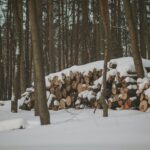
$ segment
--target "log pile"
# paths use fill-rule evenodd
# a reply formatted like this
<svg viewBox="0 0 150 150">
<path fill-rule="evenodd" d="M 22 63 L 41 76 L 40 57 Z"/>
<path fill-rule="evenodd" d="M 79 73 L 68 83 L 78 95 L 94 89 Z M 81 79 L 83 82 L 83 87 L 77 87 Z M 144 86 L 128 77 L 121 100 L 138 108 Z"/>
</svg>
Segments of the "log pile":
<svg viewBox="0 0 150 150">
<path fill-rule="evenodd" d="M 86 74 L 78 72 L 72 72 L 71 70 L 69 75 L 67 75 L 62 73 L 61 76 L 55 76 L 51 79 L 49 79 L 49 85 L 47 88 L 47 104 L 49 109 L 56 110 L 68 108 L 73 107 L 71 108 L 81 109 L 87 107 L 93 108 L 102 106 L 98 106 L 101 93 L 102 75 L 102 70 L 93 69 L 93 71 L 90 71 Z M 149 106 L 150 102 L 150 94 L 148 95 L 145 91 L 149 89 L 150 85 L 150 78 L 140 79 L 137 80 L 136 73 L 128 71 L 129 76 L 121 76 L 116 70 L 117 65 L 110 63 L 108 68 L 107 79 L 107 89 L 106 89 L 109 108 L 114 109 L 132 109 L 130 108 L 138 109 L 141 111 L 146 111 Z M 33 108 L 35 99 L 34 91 L 27 92 L 22 96 L 26 99 L 23 105 L 19 108 L 29 110 Z"/>
<path fill-rule="evenodd" d="M 82 74 L 79 72 L 74 72 L 73 74 L 72 70 L 69 75 L 69 76 L 64 75 L 66 74 L 62 74 L 61 80 L 56 76 L 51 80 L 50 81 L 50 85 L 48 90 L 50 95 L 54 95 L 52 100 L 50 97 L 48 101 L 49 101 L 48 105 L 49 109 L 55 109 L 55 110 L 67 108 L 72 107 L 76 108 L 80 108 L 83 107 L 83 103 L 85 104 L 87 100 L 87 98 L 84 93 L 85 92 L 95 95 L 92 98 L 96 96 L 97 95 L 93 92 L 91 91 L 90 93 L 90 85 L 91 87 L 94 83 L 94 81 L 101 77 L 102 73 L 102 70 L 99 70 L 93 69 L 93 71 L 89 71 L 88 74 Z M 57 104 L 56 102 L 57 100 Z"/>
</svg>

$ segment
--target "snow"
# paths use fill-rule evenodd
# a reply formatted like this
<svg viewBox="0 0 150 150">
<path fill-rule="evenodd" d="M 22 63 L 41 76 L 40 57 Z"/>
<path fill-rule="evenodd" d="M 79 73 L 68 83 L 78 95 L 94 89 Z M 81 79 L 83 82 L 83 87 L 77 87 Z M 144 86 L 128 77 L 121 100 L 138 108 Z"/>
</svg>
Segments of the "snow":
<svg viewBox="0 0 150 150">
<path fill-rule="evenodd" d="M 137 89 L 137 85 L 130 85 L 126 88 L 131 89 L 137 90 L 135 89 Z"/>
<path fill-rule="evenodd" d="M 145 89 L 145 95 L 149 97 L 150 97 L 150 89 L 149 87 L 146 91 Z"/>
<path fill-rule="evenodd" d="M 94 115 L 93 109 L 85 109 L 83 105 L 80 105 L 83 109 L 67 109 L 56 111 L 50 111 L 50 115 L 51 125 L 41 126 L 39 117 L 34 117 L 34 110 L 29 111 L 19 110 L 18 109 L 18 113 L 10 113 L 10 107 L 11 101 L 0 101 L 0 150 L 41 150 L 46 150 L 50 149 L 55 150 L 74 150 L 78 149 L 87 150 L 97 150 L 101 149 L 106 150 L 121 150 L 119 149 L 128 150 L 149 150 L 150 146 L 150 108 L 145 113 L 135 110 L 109 110 L 109 117 L 105 118 L 102 117 L 102 110 L 98 109 Z M 75 66 L 66 69 L 60 72 L 55 73 L 51 74 L 46 77 L 46 87 L 50 87 L 50 83 L 49 80 L 53 79 L 54 76 L 58 76 L 59 80 L 62 80 L 63 74 L 68 75 L 70 74 L 70 71 L 75 72 L 77 71 L 87 75 L 89 71 L 91 71 L 95 68 L 98 70 L 103 68 L 103 60 L 95 62 L 80 66 Z M 112 60 L 111 59 L 111 63 L 117 64 L 117 68 L 109 71 L 107 76 L 112 75 L 116 75 L 117 72 L 119 72 L 121 76 L 126 76 L 128 71 L 135 71 L 133 60 L 130 56 L 125 58 L 120 58 Z M 147 78 L 142 79 L 138 79 L 138 92 L 140 92 L 141 88 L 144 88 L 145 84 L 149 84 Z M 89 99 L 93 96 L 91 91 L 84 91 L 81 95 Z M 49 104 L 54 97 L 54 95 L 47 91 L 47 97 L 49 98 L 48 102 Z M 150 61 L 143 59 L 143 64 L 146 68 L 150 65 Z M 95 81 L 93 87 L 102 83 L 102 78 Z M 150 95 L 150 88 L 145 91 L 145 95 Z M 129 89 L 136 89 L 135 85 L 129 85 Z M 99 99 L 101 92 L 97 92 L 96 99 Z M 79 99 L 76 101 L 76 105 L 81 103 Z M 126 78 L 127 81 L 132 82 L 130 78 Z M 32 89 L 29 89 L 25 92 L 32 92 Z M 22 102 L 23 98 L 20 99 L 19 104 L 23 103 Z M 54 104 L 57 105 L 59 101 L 55 101 Z M 131 100 L 135 100 L 135 97 L 132 97 Z M 146 75 L 149 77 L 149 74 Z"/>
<path fill-rule="evenodd" d="M 27 87 L 26 92 L 34 92 L 34 88 L 32 87 L 28 88 Z"/>
<path fill-rule="evenodd" d="M 149 79 L 145 77 L 146 78 L 140 79 L 138 79 L 137 83 L 138 81 L 139 90 L 143 90 L 146 84 L 150 84 L 149 81 Z"/>
<path fill-rule="evenodd" d="M 126 76 L 125 80 L 128 84 L 130 82 L 131 83 L 135 83 L 136 82 L 133 78 L 127 77 Z"/>
<path fill-rule="evenodd" d="M 111 70 L 107 72 L 107 78 L 110 76 L 116 76 L 117 72 L 117 70 L 115 69 L 111 69 Z"/>
<path fill-rule="evenodd" d="M 94 88 L 97 87 L 98 87 L 99 83 L 101 86 L 103 79 L 101 76 L 100 78 L 94 81 Z"/>
<path fill-rule="evenodd" d="M 47 94 L 47 100 L 48 98 L 47 105 L 48 107 L 51 103 L 52 99 L 56 98 L 55 97 L 55 95 L 54 94 L 50 94 L 50 92 L 48 90 L 46 94 Z"/>
<path fill-rule="evenodd" d="M 54 102 L 54 106 L 59 106 L 59 101 L 55 100 Z"/>
<path fill-rule="evenodd" d="M 138 78 L 137 81 L 138 84 L 142 83 L 142 78 Z"/>
<path fill-rule="evenodd" d="M 150 71 L 147 75 L 148 78 L 150 78 Z"/>
<path fill-rule="evenodd" d="M 99 100 L 101 96 L 101 92 L 100 91 L 97 93 L 96 100 Z"/>
<path fill-rule="evenodd" d="M 78 98 L 75 103 L 75 105 L 79 105 L 81 102 Z"/>
<path fill-rule="evenodd" d="M 70 72 L 79 72 L 85 75 L 86 75 L 90 72 L 88 71 L 93 71 L 94 67 L 95 68 L 98 70 L 102 69 L 103 67 L 103 61 L 97 61 L 95 62 L 94 62 L 84 65 L 77 66 L 77 65 L 71 67 L 63 70 L 59 72 L 49 74 L 49 75 L 45 77 L 46 83 L 46 87 L 49 87 L 50 86 L 50 82 L 48 81 L 52 80 L 55 76 L 58 76 L 58 79 L 62 81 L 62 78 L 64 74 L 67 76 L 69 76 Z"/>
<path fill-rule="evenodd" d="M 98 61 L 90 63 L 83 65 L 78 66 L 76 65 L 71 67 L 63 70 L 59 72 L 49 74 L 49 75 L 45 77 L 46 87 L 49 88 L 50 86 L 50 80 L 51 80 L 56 76 L 58 76 L 58 79 L 63 82 L 63 75 L 69 76 L 70 72 L 79 72 L 85 75 L 86 75 L 90 72 L 88 71 L 93 71 L 93 69 L 94 69 L 98 70 L 103 69 L 103 61 Z M 115 76 L 117 73 L 118 71 L 120 74 L 120 76 L 132 76 L 127 73 L 128 71 L 133 72 L 135 72 L 135 68 L 134 64 L 133 59 L 132 57 L 123 57 L 121 58 L 109 60 L 111 61 L 108 63 L 117 64 L 117 68 L 116 69 L 112 69 L 107 73 L 107 77 L 108 79 L 109 75 Z M 149 67 L 150 65 L 150 60 L 142 59 L 143 65 L 145 67 Z M 102 84 L 102 77 L 100 78 L 94 82 L 94 86 L 95 85 L 93 88 L 97 87 L 98 84 Z M 144 69 L 146 76 L 147 74 L 147 73 L 145 69 Z"/>
<path fill-rule="evenodd" d="M 131 76 L 126 72 L 130 71 L 131 72 L 135 72 L 135 68 L 134 64 L 133 59 L 132 57 L 122 57 L 124 58 L 113 59 L 109 62 L 112 63 L 118 64 L 117 65 L 117 66 L 116 70 L 121 73 L 119 74 L 122 76 Z M 143 65 L 145 67 L 149 67 L 150 65 L 150 60 L 142 59 Z M 146 75 L 146 70 L 145 73 Z"/>
<path fill-rule="evenodd" d="M 89 101 L 93 99 L 95 99 L 95 94 L 94 96 L 92 91 L 90 91 L 86 90 L 82 92 L 77 95 L 81 98 L 85 98 L 83 99 L 87 98 L 88 100 Z"/>
<path fill-rule="evenodd" d="M 109 118 L 102 118 L 102 110 L 97 110 L 95 114 L 93 113 L 93 109 L 85 109 L 79 110 L 71 109 L 56 111 L 50 111 L 51 115 L 51 125 L 41 126 L 39 122 L 39 118 L 33 116 L 34 112 L 19 110 L 19 113 L 16 114 L 10 113 L 10 102 L 5 102 L 5 106 L 0 106 L 0 128 L 2 132 L 0 132 L 0 149 L 5 150 L 24 150 L 28 149 L 33 150 L 45 150 L 49 149 L 72 150 L 78 149 L 89 150 L 97 150 L 101 149 L 106 150 L 118 150 L 122 149 L 135 150 L 149 150 L 150 144 L 150 133 L 149 135 L 150 127 L 150 109 L 145 113 L 134 110 L 123 110 L 119 111 L 109 110 Z M 16 123 L 16 125 L 22 125 L 25 121 L 25 129 L 10 130 L 12 125 L 12 124 Z M 7 123 L 8 129 L 6 132 L 6 129 L 2 131 L 1 124 L 3 122 Z"/>
<path fill-rule="evenodd" d="M 16 118 L 18 119 L 14 119 L 8 120 L 0 121 L 0 131 L 5 131 L 17 129 L 21 128 L 25 128 L 26 125 L 25 124 L 24 120 L 21 118 Z"/>
<path fill-rule="evenodd" d="M 130 100 L 133 101 L 137 99 L 137 97 L 130 97 Z"/>
</svg>

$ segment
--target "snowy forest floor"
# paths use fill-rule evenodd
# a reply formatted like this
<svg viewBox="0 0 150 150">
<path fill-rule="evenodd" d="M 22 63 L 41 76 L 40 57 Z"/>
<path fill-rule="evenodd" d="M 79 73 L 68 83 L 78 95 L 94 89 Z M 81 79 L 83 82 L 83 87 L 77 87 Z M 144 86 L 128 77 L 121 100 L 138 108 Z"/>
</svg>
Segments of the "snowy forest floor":
<svg viewBox="0 0 150 150">
<path fill-rule="evenodd" d="M 102 118 L 102 110 L 97 110 L 95 114 L 93 113 L 93 109 L 85 109 L 79 110 L 71 109 L 56 111 L 50 111 L 51 119 L 51 125 L 41 126 L 40 122 L 38 117 L 34 117 L 34 111 L 27 111 L 21 110 L 16 114 L 10 112 L 10 101 L 6 101 L 8 102 L 4 102 L 4 106 L 0 106 L 0 150 L 47 150 L 49 149 L 54 150 L 58 149 L 63 150 L 73 150 L 77 149 L 88 150 L 98 150 L 102 149 L 111 150 L 149 150 L 150 148 L 150 109 L 144 113 L 139 111 L 133 110 L 119 110 L 115 111 L 113 110 L 109 110 L 109 118 Z M 15 129 L 20 126 L 26 127 L 24 129 Z"/>
</svg>

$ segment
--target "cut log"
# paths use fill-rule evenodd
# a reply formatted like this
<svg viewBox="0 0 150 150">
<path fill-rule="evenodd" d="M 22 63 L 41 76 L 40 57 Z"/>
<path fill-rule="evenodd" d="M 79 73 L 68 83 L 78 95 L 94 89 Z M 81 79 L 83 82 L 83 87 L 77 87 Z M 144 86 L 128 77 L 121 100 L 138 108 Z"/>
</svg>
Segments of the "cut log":
<svg viewBox="0 0 150 150">
<path fill-rule="evenodd" d="M 141 112 L 145 112 L 148 108 L 148 104 L 147 100 L 144 100 L 140 102 L 139 109 Z"/>
<path fill-rule="evenodd" d="M 59 105 L 59 109 L 65 109 L 66 107 L 65 101 L 67 101 L 65 99 L 61 99 Z"/>
<path fill-rule="evenodd" d="M 66 99 L 66 103 L 67 107 L 70 107 L 72 103 L 72 99 L 71 96 L 67 96 Z"/>
<path fill-rule="evenodd" d="M 77 83 L 77 81 L 73 81 L 72 84 L 72 86 L 71 86 L 73 90 L 77 90 L 78 81 Z"/>
<path fill-rule="evenodd" d="M 82 93 L 81 92 L 87 89 L 87 85 L 85 84 L 79 83 L 77 87 L 77 88 L 78 93 Z"/>
<path fill-rule="evenodd" d="M 61 89 L 60 89 L 57 87 L 54 94 L 56 96 L 57 100 L 63 99 L 62 98 L 62 93 Z"/>
<path fill-rule="evenodd" d="M 87 76 L 84 76 L 84 80 L 85 84 L 89 85 L 90 84 L 90 80 L 89 76 L 85 75 Z"/>
<path fill-rule="evenodd" d="M 62 91 L 62 97 L 65 98 L 67 97 L 67 92 L 65 88 L 63 88 Z"/>
<path fill-rule="evenodd" d="M 71 89 L 71 84 L 67 84 L 66 87 L 67 94 L 68 93 L 70 93 Z"/>
<path fill-rule="evenodd" d="M 126 101 L 124 105 L 124 109 L 128 109 L 131 108 L 131 104 L 132 104 L 130 99 L 126 100 Z"/>
</svg>

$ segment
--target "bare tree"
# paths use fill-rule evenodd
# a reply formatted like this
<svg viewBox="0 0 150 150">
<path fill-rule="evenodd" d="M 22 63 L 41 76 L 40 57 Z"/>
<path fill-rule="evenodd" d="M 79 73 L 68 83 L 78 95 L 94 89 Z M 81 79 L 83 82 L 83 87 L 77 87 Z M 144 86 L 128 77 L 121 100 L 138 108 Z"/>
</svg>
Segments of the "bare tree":
<svg viewBox="0 0 150 150">
<path fill-rule="evenodd" d="M 138 39 L 137 34 L 136 27 L 133 17 L 131 8 L 130 4 L 130 0 L 124 0 L 125 12 L 126 16 L 129 29 L 129 31 L 131 39 L 131 45 L 133 57 L 136 71 L 137 72 L 137 76 L 143 78 L 144 76 L 144 72 L 143 68 L 142 61 L 138 45 Z"/>
<path fill-rule="evenodd" d="M 101 13 L 102 17 L 103 23 L 105 34 L 105 44 L 104 59 L 103 77 L 102 91 L 100 100 L 103 108 L 103 116 L 106 117 L 108 116 L 108 105 L 106 101 L 106 91 L 107 87 L 106 83 L 107 73 L 107 69 L 108 57 L 109 59 L 108 53 L 110 50 L 110 44 L 111 46 L 110 41 L 111 43 L 110 39 L 111 35 L 110 37 L 110 24 L 109 17 L 108 4 L 108 0 L 100 0 Z"/>
<path fill-rule="evenodd" d="M 4 93 L 3 94 L 4 82 L 4 75 L 3 62 L 2 49 L 2 40 L 1 29 L 1 25 L 0 28 L 0 73 L 1 71 L 0 78 L 0 84 L 1 82 L 0 91 L 0 99 L 3 99 L 3 95 Z"/>
<path fill-rule="evenodd" d="M 40 39 L 39 26 L 37 11 L 37 5 L 38 1 L 36 0 L 30 0 L 29 3 L 30 16 L 31 30 L 32 37 L 33 49 L 33 57 L 35 76 L 34 80 L 36 84 L 37 95 L 39 110 L 40 120 L 42 125 L 50 124 L 50 119 L 49 112 L 47 107 L 46 98 L 46 90 L 43 66 L 43 62 L 42 51 L 42 47 Z"/>
<path fill-rule="evenodd" d="M 15 67 L 14 77 L 12 94 L 11 103 L 11 111 L 13 112 L 17 112 L 18 110 L 18 100 L 20 97 L 20 91 L 19 93 L 20 87 L 20 79 L 19 81 L 20 77 L 20 58 L 21 54 L 20 56 L 22 45 L 21 46 L 22 42 L 21 38 L 22 34 L 21 25 L 21 20 L 20 16 L 21 17 L 19 13 L 19 1 L 15 0 L 13 0 L 13 4 L 12 2 L 13 7 L 14 19 L 15 19 L 17 34 L 17 44 L 16 48 Z"/>
<path fill-rule="evenodd" d="M 139 35 L 140 43 L 140 48 L 141 54 L 143 58 L 146 58 L 146 35 L 145 37 L 146 33 L 146 9 L 145 0 L 138 0 L 139 8 L 139 14 L 140 28 L 140 32 L 139 30 L 140 36 Z"/>
<path fill-rule="evenodd" d="M 81 1 L 82 11 L 82 53 L 81 51 L 82 63 L 84 64 L 89 62 L 89 57 L 88 42 L 89 34 L 88 29 L 89 31 L 88 26 L 88 21 L 89 11 L 88 7 L 89 5 L 89 1 L 87 0 L 83 0 Z"/>
<path fill-rule="evenodd" d="M 49 65 L 50 69 L 49 67 L 50 73 L 56 72 L 55 71 L 55 58 L 54 43 L 54 31 L 53 27 L 54 29 L 53 25 L 54 27 L 53 22 L 53 0 L 47 0 L 47 6 L 48 4 L 47 9 L 48 25 L 48 47 L 49 61 Z"/>
</svg>

